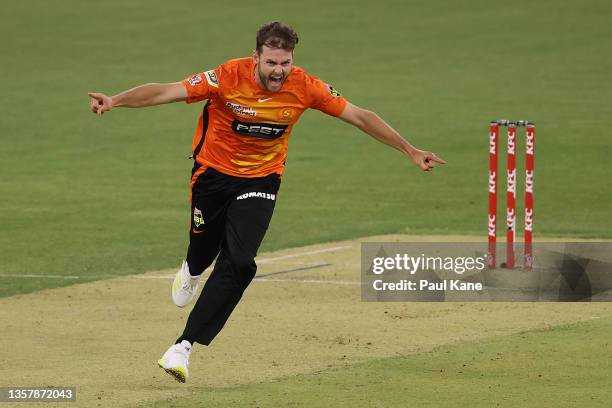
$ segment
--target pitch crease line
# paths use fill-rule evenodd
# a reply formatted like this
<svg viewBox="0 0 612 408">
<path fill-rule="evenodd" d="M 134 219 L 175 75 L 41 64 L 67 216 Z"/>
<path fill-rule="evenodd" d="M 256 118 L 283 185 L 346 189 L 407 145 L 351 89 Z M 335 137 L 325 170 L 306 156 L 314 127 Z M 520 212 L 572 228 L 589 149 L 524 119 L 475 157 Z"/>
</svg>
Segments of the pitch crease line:
<svg viewBox="0 0 612 408">
<path fill-rule="evenodd" d="M 253 279 L 259 282 L 263 282 L 286 283 L 303 283 L 322 284 L 326 284 L 349 285 L 362 285 L 362 283 L 358 281 L 342 281 L 328 280 L 306 279 L 301 280 L 297 279 L 289 279 L 267 278 L 257 278 Z"/>
<path fill-rule="evenodd" d="M 265 258 L 260 260 L 256 260 L 257 263 L 260 264 L 272 262 L 280 260 L 293 258 L 297 257 L 317 254 L 329 252 L 333 252 L 337 251 L 351 248 L 351 246 L 339 246 L 337 247 L 328 248 L 317 250 L 311 251 L 292 254 L 270 258 Z"/>
</svg>

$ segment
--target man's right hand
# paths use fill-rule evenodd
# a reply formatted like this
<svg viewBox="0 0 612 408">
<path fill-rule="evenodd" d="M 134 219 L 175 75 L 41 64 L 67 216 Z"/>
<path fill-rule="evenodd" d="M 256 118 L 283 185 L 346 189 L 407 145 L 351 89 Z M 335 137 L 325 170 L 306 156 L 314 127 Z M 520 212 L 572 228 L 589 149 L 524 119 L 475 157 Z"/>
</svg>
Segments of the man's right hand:
<svg viewBox="0 0 612 408">
<path fill-rule="evenodd" d="M 102 93 L 97 93 L 91 92 L 87 94 L 90 96 L 90 108 L 92 112 L 100 116 L 105 112 L 111 110 L 113 105 L 112 98 Z"/>
</svg>

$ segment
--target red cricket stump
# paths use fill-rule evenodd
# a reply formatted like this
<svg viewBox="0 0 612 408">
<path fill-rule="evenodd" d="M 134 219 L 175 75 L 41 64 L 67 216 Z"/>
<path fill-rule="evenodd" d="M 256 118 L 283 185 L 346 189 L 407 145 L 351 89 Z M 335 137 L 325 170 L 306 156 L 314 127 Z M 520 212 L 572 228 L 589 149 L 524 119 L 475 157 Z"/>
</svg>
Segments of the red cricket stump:
<svg viewBox="0 0 612 408">
<path fill-rule="evenodd" d="M 517 127 L 526 127 L 525 184 L 525 217 L 524 238 L 525 252 L 522 267 L 526 269 L 531 269 L 533 265 L 533 205 L 535 149 L 535 125 L 525 120 L 514 121 L 506 120 L 498 120 L 490 122 L 489 133 L 489 179 L 488 184 L 489 198 L 488 221 L 488 269 L 495 269 L 496 265 L 497 208 L 498 164 L 499 126 L 507 126 L 507 156 L 506 233 L 506 267 L 514 270 L 516 254 L 515 249 L 516 227 L 516 170 L 517 142 L 516 135 Z"/>
<path fill-rule="evenodd" d="M 496 263 L 496 238 L 497 232 L 496 228 L 497 208 L 497 182 L 498 160 L 498 137 L 499 125 L 495 122 L 491 122 L 489 132 L 489 180 L 488 184 L 489 198 L 488 225 L 488 251 L 489 269 L 495 269 Z"/>
<path fill-rule="evenodd" d="M 508 125 L 507 136 L 508 136 L 507 153 L 507 222 L 506 245 L 506 263 L 508 269 L 513 269 L 515 262 L 515 249 L 514 245 L 515 239 L 516 211 L 516 125 L 512 123 Z"/>
<path fill-rule="evenodd" d="M 535 159 L 535 126 L 529 123 L 526 127 L 526 145 L 525 168 L 525 211 L 524 226 L 525 254 L 523 266 L 524 269 L 532 269 L 533 263 L 533 250 L 532 246 L 533 236 L 534 198 L 534 181 Z"/>
</svg>

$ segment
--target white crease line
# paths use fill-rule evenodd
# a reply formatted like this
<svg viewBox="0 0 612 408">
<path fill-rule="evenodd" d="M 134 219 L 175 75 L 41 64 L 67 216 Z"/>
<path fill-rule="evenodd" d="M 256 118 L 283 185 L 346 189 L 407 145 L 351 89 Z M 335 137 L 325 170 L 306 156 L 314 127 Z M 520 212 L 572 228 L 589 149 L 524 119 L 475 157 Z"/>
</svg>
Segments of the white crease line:
<svg viewBox="0 0 612 408">
<path fill-rule="evenodd" d="M 328 252 L 332 252 L 350 248 L 353 248 L 350 246 L 341 246 L 337 247 L 328 248 L 312 251 L 286 255 L 277 257 L 270 258 L 266 258 L 259 260 L 259 259 L 255 261 L 259 264 L 273 262 L 278 260 L 287 259 L 303 256 L 318 254 Z"/>
<path fill-rule="evenodd" d="M 0 274 L 0 277 L 21 278 L 39 278 L 62 279 L 81 279 L 81 277 L 79 276 L 67 275 L 45 275 L 25 274 Z"/>
<path fill-rule="evenodd" d="M 283 283 L 301 283 L 324 284 L 351 285 L 361 285 L 361 282 L 355 281 L 339 281 L 327 280 L 305 279 L 281 279 L 260 277 L 262 278 L 255 277 L 254 281 L 262 282 Z M 172 275 L 135 275 L 129 276 L 109 275 L 105 275 L 101 277 L 108 277 L 128 279 L 137 279 L 170 280 L 174 278 L 174 274 Z M 81 279 L 81 276 L 65 275 L 67 276 L 55 275 L 34 275 L 30 274 L 26 275 L 14 275 L 0 274 L 0 277 L 34 278 L 68 279 Z M 102 276 L 88 276 L 88 278 L 98 278 Z"/>
<path fill-rule="evenodd" d="M 274 262 L 273 265 L 276 266 L 307 266 L 312 265 L 312 261 L 308 262 L 290 261 L 284 261 L 286 262 L 280 261 L 282 262 Z M 360 263 L 338 262 L 334 262 L 333 264 L 335 268 L 336 267 L 341 266 L 339 267 L 356 268 L 361 268 L 361 264 Z"/>
<path fill-rule="evenodd" d="M 341 246 L 300 253 L 292 254 L 271 258 L 257 259 L 257 264 L 262 264 L 274 262 L 280 260 L 329 252 L 333 252 L 346 249 L 353 248 L 349 245 L 347 246 Z M 37 278 L 60 279 L 81 279 L 81 276 L 67 275 L 18 274 L 0 274 L 0 278 Z M 139 279 L 166 279 L 173 278 L 175 275 L 165 275 L 161 276 L 157 275 L 133 275 L 132 277 Z M 96 275 L 92 276 L 87 276 L 87 278 L 125 278 L 131 276 L 115 275 Z M 309 263 L 300 262 L 296 262 L 295 265 L 309 265 Z"/>
<path fill-rule="evenodd" d="M 355 281 L 340 281 L 324 280 L 306 279 L 302 280 L 294 279 L 284 279 L 262 278 L 254 278 L 254 281 L 263 282 L 270 282 L 293 283 L 303 283 L 326 284 L 351 285 L 361 285 L 361 282 Z"/>
<path fill-rule="evenodd" d="M 169 275 L 140 275 L 124 276 L 125 278 L 144 279 L 168 279 L 166 280 L 174 279 L 175 275 L 176 274 L 173 274 Z"/>
<path fill-rule="evenodd" d="M 327 280 L 305 279 L 284 279 L 272 278 L 260 277 L 256 277 L 252 280 L 259 282 L 266 282 L 281 283 L 285 282 L 290 283 L 302 283 L 325 284 L 352 285 L 361 285 L 361 282 L 355 281 L 341 281 Z M 126 276 L 126 278 L 147 279 L 173 279 L 175 275 L 157 275 L 153 276 L 149 275 L 150 276 Z"/>
</svg>

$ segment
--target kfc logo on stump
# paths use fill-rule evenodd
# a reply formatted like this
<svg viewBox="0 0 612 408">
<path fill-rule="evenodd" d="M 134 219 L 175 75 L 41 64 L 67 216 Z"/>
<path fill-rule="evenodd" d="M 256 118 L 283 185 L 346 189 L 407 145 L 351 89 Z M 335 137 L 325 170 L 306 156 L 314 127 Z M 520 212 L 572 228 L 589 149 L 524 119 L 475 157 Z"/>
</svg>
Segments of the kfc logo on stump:
<svg viewBox="0 0 612 408">
<path fill-rule="evenodd" d="M 515 170 L 508 171 L 507 178 L 507 191 L 513 193 L 515 193 L 516 189 L 516 170 L 514 169 Z"/>
<path fill-rule="evenodd" d="M 496 184 L 497 186 L 496 179 L 496 172 L 494 171 L 490 171 L 489 174 L 489 193 L 495 194 L 496 192 Z"/>
<path fill-rule="evenodd" d="M 516 132 L 514 131 L 509 131 L 508 134 L 508 154 L 513 155 L 515 154 L 516 148 Z"/>
<path fill-rule="evenodd" d="M 533 231 L 533 209 L 529 208 L 525 208 L 525 230 L 528 231 Z"/>
<path fill-rule="evenodd" d="M 527 170 L 526 173 L 526 179 L 525 188 L 527 193 L 533 193 L 534 187 L 534 171 L 532 170 Z"/>
<path fill-rule="evenodd" d="M 496 136 L 494 132 L 490 132 L 489 147 L 489 153 L 493 155 L 496 154 L 497 146 L 496 140 Z"/>
<path fill-rule="evenodd" d="M 488 219 L 488 235 L 491 237 L 496 237 L 496 216 L 493 214 L 489 214 Z"/>
<path fill-rule="evenodd" d="M 534 155 L 534 136 L 532 132 L 527 132 L 526 143 L 526 154 L 529 155 Z"/>
<path fill-rule="evenodd" d="M 515 213 L 514 209 L 509 209 L 507 215 L 507 227 L 509 231 L 514 231 L 515 229 L 515 222 L 516 216 L 515 218 Z"/>
</svg>

